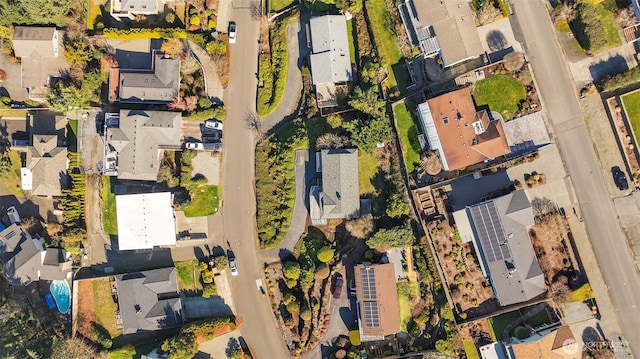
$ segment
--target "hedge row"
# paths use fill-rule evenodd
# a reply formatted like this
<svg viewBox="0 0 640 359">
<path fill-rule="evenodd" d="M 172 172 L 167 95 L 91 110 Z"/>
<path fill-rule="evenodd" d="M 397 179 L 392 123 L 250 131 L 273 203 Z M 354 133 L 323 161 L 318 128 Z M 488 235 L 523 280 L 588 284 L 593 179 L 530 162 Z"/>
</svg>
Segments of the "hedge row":
<svg viewBox="0 0 640 359">
<path fill-rule="evenodd" d="M 183 119 L 188 120 L 194 120 L 201 121 L 209 119 L 213 117 L 217 118 L 217 119 L 222 121 L 226 119 L 226 109 L 222 106 L 218 107 L 199 111 L 191 112 L 190 114 L 183 116 Z"/>
<path fill-rule="evenodd" d="M 277 107 L 282 99 L 285 90 L 288 67 L 288 57 L 286 31 L 288 21 L 282 21 L 270 31 L 271 54 L 261 54 L 259 57 L 259 78 L 262 82 L 262 87 L 258 87 L 257 104 L 257 113 L 261 116 L 265 116 L 273 112 Z"/>
<path fill-rule="evenodd" d="M 161 39 L 176 38 L 187 39 L 187 32 L 182 29 L 159 28 L 151 29 L 136 28 L 126 29 L 122 29 L 109 28 L 104 29 L 103 34 L 109 39 L 125 40 L 148 39 Z"/>
<path fill-rule="evenodd" d="M 601 91 L 612 91 L 632 84 L 640 81 L 640 67 L 636 67 L 624 72 L 616 75 L 608 76 L 601 81 L 599 85 Z"/>
</svg>

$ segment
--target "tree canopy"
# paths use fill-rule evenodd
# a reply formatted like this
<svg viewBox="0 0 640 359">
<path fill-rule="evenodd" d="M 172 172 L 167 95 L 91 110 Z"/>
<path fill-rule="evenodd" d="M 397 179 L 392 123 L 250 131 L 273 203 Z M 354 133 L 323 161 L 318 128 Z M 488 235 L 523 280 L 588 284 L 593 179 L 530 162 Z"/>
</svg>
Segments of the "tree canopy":
<svg viewBox="0 0 640 359">
<path fill-rule="evenodd" d="M 300 266 L 297 262 L 291 261 L 285 263 L 284 268 L 284 276 L 289 279 L 293 279 L 295 280 L 299 279 L 301 270 L 300 271 Z"/>
<path fill-rule="evenodd" d="M 414 239 L 413 232 L 409 225 L 405 223 L 405 225 L 400 226 L 389 229 L 381 229 L 370 238 L 366 242 L 369 247 L 374 248 L 384 247 L 391 248 L 403 247 L 412 245 Z"/>
<path fill-rule="evenodd" d="M 77 1 L 61 0 L 0 0 L 0 24 L 5 25 L 42 25 L 53 24 L 62 27 L 70 11 L 79 5 Z"/>
</svg>

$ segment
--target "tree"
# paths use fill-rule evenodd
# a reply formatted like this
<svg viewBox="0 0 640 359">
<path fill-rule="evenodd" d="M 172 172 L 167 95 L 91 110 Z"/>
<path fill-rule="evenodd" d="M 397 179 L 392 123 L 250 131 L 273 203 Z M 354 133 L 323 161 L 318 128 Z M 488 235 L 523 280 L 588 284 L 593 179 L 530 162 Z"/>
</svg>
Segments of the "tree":
<svg viewBox="0 0 640 359">
<path fill-rule="evenodd" d="M 229 266 L 229 262 L 227 256 L 223 255 L 222 255 L 214 258 L 214 265 L 217 270 L 220 271 L 227 269 Z"/>
<path fill-rule="evenodd" d="M 208 269 L 202 272 L 201 273 L 202 282 L 206 284 L 213 283 L 213 279 L 214 275 L 213 271 Z"/>
<path fill-rule="evenodd" d="M 175 21 L 176 17 L 174 13 L 170 12 L 165 16 L 165 21 L 169 24 L 173 24 Z"/>
<path fill-rule="evenodd" d="M 523 326 L 519 326 L 514 329 L 514 336 L 518 339 L 524 339 L 529 338 L 531 333 L 530 334 L 530 330 Z"/>
<path fill-rule="evenodd" d="M 317 257 L 320 262 L 325 263 L 329 262 L 333 258 L 335 251 L 335 250 L 328 246 L 323 246 L 325 247 L 320 248 L 317 253 Z"/>
<path fill-rule="evenodd" d="M 111 69 L 114 68 L 118 68 L 119 64 L 117 60 L 114 56 L 110 55 L 105 55 L 100 58 L 101 72 L 108 75 Z"/>
<path fill-rule="evenodd" d="M 524 66 L 525 62 L 524 58 L 522 53 L 518 52 L 511 52 L 504 57 L 504 65 L 506 70 L 510 72 L 514 72 L 518 71 Z"/>
<path fill-rule="evenodd" d="M 315 277 L 316 279 L 320 279 L 321 280 L 325 279 L 329 276 L 330 272 L 330 271 L 329 267 L 325 264 L 321 264 L 323 265 L 318 266 L 316 270 Z"/>
<path fill-rule="evenodd" d="M 182 359 L 193 358 L 197 354 L 198 350 L 198 345 L 193 334 L 187 333 L 182 333 L 175 337 L 167 339 L 163 343 L 161 347 L 162 350 L 169 353 L 169 359 Z"/>
<path fill-rule="evenodd" d="M 349 143 L 349 139 L 347 137 L 338 135 L 333 133 L 325 133 L 316 139 L 316 150 L 333 149 L 338 149 L 348 147 Z"/>
<path fill-rule="evenodd" d="M 559 282 L 555 282 L 550 285 L 549 294 L 553 300 L 557 303 L 561 304 L 566 303 L 569 299 L 571 293 L 569 288 L 566 284 Z"/>
<path fill-rule="evenodd" d="M 213 104 L 207 97 L 201 97 L 198 101 L 198 106 L 201 108 L 206 109 L 210 108 Z"/>
<path fill-rule="evenodd" d="M 397 193 L 393 193 L 387 197 L 386 204 L 387 208 L 386 209 L 386 213 L 389 217 L 393 218 L 397 218 L 409 215 L 410 211 L 409 207 L 401 194 Z"/>
<path fill-rule="evenodd" d="M 312 315 L 310 308 L 305 306 L 305 307 L 302 308 L 300 312 L 300 319 L 307 321 L 311 319 Z"/>
<path fill-rule="evenodd" d="M 0 12 L 2 15 L 0 18 L 0 24 L 5 25 L 23 25 L 46 24 L 54 24 L 61 28 L 65 24 L 67 17 L 71 10 L 79 6 L 78 1 L 58 0 L 0 0 Z"/>
<path fill-rule="evenodd" d="M 292 314 L 299 312 L 300 306 L 299 308 L 299 303 L 296 301 L 291 301 L 286 307 L 287 311 Z"/>
<path fill-rule="evenodd" d="M 56 338 L 50 352 L 50 357 L 60 359 L 79 359 L 94 358 L 96 355 L 96 349 L 86 341 L 78 337 L 74 337 L 76 338 L 60 339 Z"/>
<path fill-rule="evenodd" d="M 633 26 L 636 22 L 635 14 L 633 4 L 627 7 L 619 10 L 614 14 L 615 21 L 623 28 L 630 27 L 628 26 Z"/>
<path fill-rule="evenodd" d="M 165 39 L 161 46 L 160 50 L 165 54 L 173 58 L 185 59 L 186 56 L 185 51 L 185 47 L 182 39 L 176 38 L 168 38 L 170 39 Z"/>
<path fill-rule="evenodd" d="M 195 14 L 190 17 L 190 24 L 194 26 L 200 26 L 201 22 L 200 17 L 199 18 L 198 14 Z"/>
<path fill-rule="evenodd" d="M 364 90 L 360 87 L 356 87 L 348 102 L 350 106 L 357 110 L 362 112 L 371 116 L 376 116 L 384 112 L 385 106 L 386 105 L 385 101 L 379 98 L 378 93 L 375 92 L 375 87 L 371 86 L 368 90 Z"/>
<path fill-rule="evenodd" d="M 11 174 L 12 168 L 12 163 L 9 150 L 5 149 L 4 150 L 0 152 L 0 178 L 6 178 Z"/>
<path fill-rule="evenodd" d="M 485 25 L 493 22 L 499 19 L 503 16 L 500 10 L 494 6 L 491 2 L 487 2 L 476 12 L 477 20 L 480 25 Z"/>
<path fill-rule="evenodd" d="M 291 293 L 286 293 L 283 298 L 283 302 L 285 306 L 296 300 L 296 297 Z"/>
<path fill-rule="evenodd" d="M 308 253 L 304 252 L 298 256 L 298 261 L 300 264 L 301 272 L 299 280 L 300 280 L 300 284 L 303 289 L 310 289 L 313 285 L 315 274 L 315 269 L 316 269 L 314 261 Z"/>
<path fill-rule="evenodd" d="M 225 55 L 227 51 L 227 47 L 226 43 L 220 40 L 214 40 L 212 41 L 207 43 L 206 46 L 206 50 L 210 55 L 221 56 Z"/>
<path fill-rule="evenodd" d="M 73 66 L 80 65 L 78 66 L 84 67 L 86 63 L 93 59 L 96 53 L 85 39 L 78 39 L 66 41 L 65 46 L 64 55 L 67 61 Z"/>
<path fill-rule="evenodd" d="M 329 125 L 333 128 L 337 128 L 341 126 L 343 121 L 342 122 L 342 117 L 339 115 L 334 115 L 336 114 L 328 116 L 326 120 Z"/>
<path fill-rule="evenodd" d="M 367 215 L 363 215 L 356 219 L 350 220 L 346 222 L 345 226 L 348 232 L 354 237 L 363 239 L 367 237 L 375 230 L 375 226 L 372 215 L 368 214 Z"/>
<path fill-rule="evenodd" d="M 283 273 L 286 278 L 298 280 L 300 276 L 300 267 L 299 263 L 292 261 L 290 261 L 285 263 Z"/>
<path fill-rule="evenodd" d="M 409 225 L 405 224 L 406 225 L 390 228 L 392 229 L 382 229 L 377 232 L 370 238 L 366 242 L 370 248 L 393 248 L 410 246 L 414 240 L 413 232 Z"/>
<path fill-rule="evenodd" d="M 379 116 L 368 119 L 358 119 L 350 121 L 344 123 L 343 126 L 351 135 L 351 143 L 367 153 L 373 153 L 378 143 L 385 143 L 391 139 L 391 132 L 389 120 L 384 112 L 377 115 Z"/>
<path fill-rule="evenodd" d="M 217 288 L 215 284 L 211 283 L 205 283 L 203 286 L 203 290 L 202 297 L 205 298 L 209 298 L 213 296 L 217 295 Z"/>
</svg>

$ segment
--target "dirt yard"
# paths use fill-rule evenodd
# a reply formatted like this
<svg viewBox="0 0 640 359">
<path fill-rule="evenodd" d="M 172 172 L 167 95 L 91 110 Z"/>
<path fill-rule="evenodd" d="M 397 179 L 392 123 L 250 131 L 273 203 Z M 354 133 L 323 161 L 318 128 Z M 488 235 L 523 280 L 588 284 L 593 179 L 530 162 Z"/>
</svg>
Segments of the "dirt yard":
<svg viewBox="0 0 640 359">
<path fill-rule="evenodd" d="M 87 281 L 80 281 L 76 282 L 78 286 L 78 306 L 77 329 L 78 333 L 90 339 L 93 326 L 96 320 L 94 305 L 93 287 L 91 281 L 85 280 Z"/>
<path fill-rule="evenodd" d="M 566 220 L 560 213 L 554 213 L 540 217 L 536 217 L 534 225 L 530 228 L 529 233 L 538 261 L 548 283 L 552 283 L 558 281 L 562 276 L 566 276 L 569 281 L 573 280 L 571 274 L 574 269 L 567 246 L 565 242 L 568 238 L 569 228 Z"/>
</svg>

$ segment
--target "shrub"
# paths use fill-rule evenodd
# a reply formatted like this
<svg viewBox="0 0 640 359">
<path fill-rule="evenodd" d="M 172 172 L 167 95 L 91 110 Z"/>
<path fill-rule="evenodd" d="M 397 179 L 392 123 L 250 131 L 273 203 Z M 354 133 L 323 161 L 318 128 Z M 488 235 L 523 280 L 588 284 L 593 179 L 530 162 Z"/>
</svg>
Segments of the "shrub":
<svg viewBox="0 0 640 359">
<path fill-rule="evenodd" d="M 329 276 L 330 272 L 330 271 L 329 267 L 325 264 L 323 264 L 317 267 L 315 275 L 316 279 L 325 279 Z"/>
<path fill-rule="evenodd" d="M 640 67 L 635 67 L 623 73 L 605 77 L 600 83 L 599 86 L 602 91 L 612 91 L 616 89 L 621 88 L 640 81 Z"/>
<path fill-rule="evenodd" d="M 311 310 L 307 307 L 303 307 L 301 311 L 300 312 L 300 318 L 305 321 L 307 321 L 311 319 L 312 315 Z"/>
<path fill-rule="evenodd" d="M 464 320 L 467 319 L 467 313 L 465 312 L 459 314 L 460 319 Z"/>
<path fill-rule="evenodd" d="M 192 120 L 204 120 L 212 118 L 216 118 L 220 120 L 226 120 L 226 109 L 222 106 L 218 106 L 214 108 L 210 108 L 205 110 L 192 112 L 188 114 L 183 116 L 183 119 Z"/>
<path fill-rule="evenodd" d="M 327 123 L 333 128 L 337 128 L 341 126 L 342 124 L 342 119 L 340 115 L 331 115 L 327 117 Z"/>
<path fill-rule="evenodd" d="M 198 14 L 195 14 L 191 16 L 189 21 L 191 25 L 198 26 L 202 23 L 201 22 L 199 15 L 198 17 Z"/>
<path fill-rule="evenodd" d="M 173 24 L 175 22 L 176 18 L 175 14 L 170 12 L 165 16 L 165 21 L 169 24 Z"/>
<path fill-rule="evenodd" d="M 162 39 L 177 38 L 186 39 L 187 35 L 186 31 L 182 29 L 158 28 L 151 29 L 135 28 L 126 29 L 106 28 L 103 33 L 108 39 L 126 40 L 147 39 Z"/>
<path fill-rule="evenodd" d="M 333 257 L 335 252 L 335 250 L 328 246 L 323 246 L 317 253 L 317 257 L 320 262 L 325 263 L 329 262 Z"/>
<path fill-rule="evenodd" d="M 92 329 L 91 335 L 92 339 L 102 346 L 103 348 L 107 349 L 111 348 L 113 343 L 110 335 L 105 329 L 96 327 L 94 326 L 93 331 Z"/>
<path fill-rule="evenodd" d="M 214 265 L 217 270 L 220 271 L 227 269 L 229 266 L 229 262 L 227 256 L 223 255 L 215 257 L 214 261 Z"/>
<path fill-rule="evenodd" d="M 205 109 L 209 109 L 212 105 L 213 103 L 206 97 L 201 97 L 198 101 L 198 106 L 201 108 Z"/>
<path fill-rule="evenodd" d="M 259 79 L 262 83 L 262 87 L 258 87 L 257 106 L 257 113 L 261 116 L 265 116 L 273 112 L 281 100 L 285 89 L 288 65 L 288 61 L 286 37 L 286 29 L 288 21 L 280 21 L 269 33 L 271 48 L 271 54 L 261 54 L 259 57 Z"/>
<path fill-rule="evenodd" d="M 350 220 L 346 222 L 345 226 L 348 232 L 354 237 L 363 239 L 367 237 L 375 230 L 375 226 L 373 216 L 369 214 L 360 216 L 356 219 Z"/>
<path fill-rule="evenodd" d="M 524 66 L 525 62 L 524 58 L 522 53 L 518 52 L 511 52 L 504 57 L 504 66 L 507 71 L 511 72 L 515 72 L 519 70 Z"/>
<path fill-rule="evenodd" d="M 397 218 L 409 215 L 410 211 L 409 207 L 402 194 L 398 193 L 394 193 L 387 197 L 386 204 L 386 213 L 389 217 L 393 218 Z"/>
<path fill-rule="evenodd" d="M 209 19 L 207 25 L 208 29 L 212 29 L 216 28 L 216 23 L 213 19 Z"/>
<path fill-rule="evenodd" d="M 290 289 L 292 289 L 297 286 L 298 282 L 298 280 L 293 278 L 287 278 L 285 282 L 286 286 Z"/>
<path fill-rule="evenodd" d="M 519 326 L 514 329 L 514 336 L 519 339 L 525 339 L 530 337 L 530 332 L 528 328 L 521 326 Z"/>
<path fill-rule="evenodd" d="M 213 296 L 217 295 L 217 288 L 215 284 L 211 283 L 205 283 L 203 286 L 203 290 L 202 297 L 205 298 L 209 298 Z"/>
<path fill-rule="evenodd" d="M 405 247 L 411 245 L 414 240 L 413 232 L 409 225 L 405 223 L 405 225 L 396 227 L 389 229 L 382 229 L 377 232 L 370 238 L 366 242 L 369 247 L 372 248 L 384 247 L 389 248 Z"/>
<path fill-rule="evenodd" d="M 7 74 L 5 70 L 4 69 L 0 69 L 0 81 L 5 81 L 7 78 Z"/>
<path fill-rule="evenodd" d="M 298 280 L 300 276 L 300 267 L 299 263 L 292 261 L 290 261 L 285 263 L 283 271 L 284 276 L 289 279 L 293 279 Z"/>
<path fill-rule="evenodd" d="M 283 298 L 283 302 L 285 306 L 296 300 L 296 297 L 291 293 L 286 293 Z"/>
<path fill-rule="evenodd" d="M 293 301 L 287 305 L 286 308 L 289 313 L 293 314 L 299 312 L 299 305 L 297 301 Z"/>
<path fill-rule="evenodd" d="M 206 270 L 201 273 L 202 281 L 202 282 L 206 284 L 211 283 L 213 282 L 214 272 L 210 270 Z"/>
<path fill-rule="evenodd" d="M 597 5 L 586 2 L 579 2 L 576 9 L 576 18 L 571 22 L 572 28 L 576 34 L 575 35 L 581 46 L 585 51 L 593 53 L 607 46 L 607 42 L 603 25 L 602 25 Z"/>
</svg>

